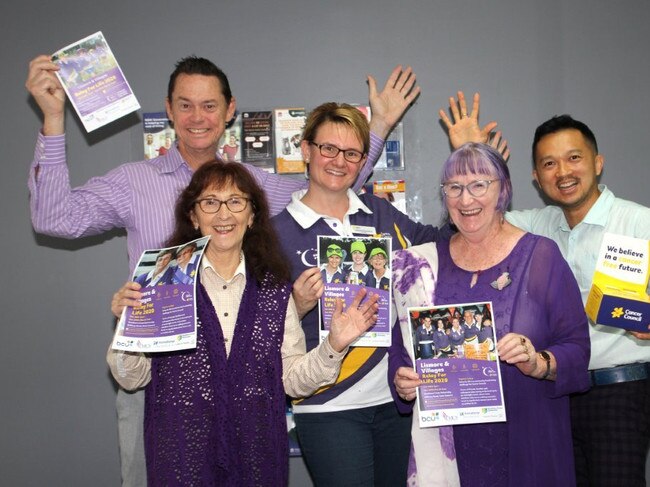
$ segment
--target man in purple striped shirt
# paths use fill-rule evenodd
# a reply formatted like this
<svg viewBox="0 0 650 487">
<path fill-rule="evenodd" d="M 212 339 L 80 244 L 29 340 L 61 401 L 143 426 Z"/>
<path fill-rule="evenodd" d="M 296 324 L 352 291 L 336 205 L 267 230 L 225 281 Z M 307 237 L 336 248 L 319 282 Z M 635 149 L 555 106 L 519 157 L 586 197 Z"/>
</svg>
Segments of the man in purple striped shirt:
<svg viewBox="0 0 650 487">
<path fill-rule="evenodd" d="M 231 92 L 227 77 L 217 66 L 203 58 L 189 57 L 181 60 L 170 77 L 166 102 L 167 113 L 175 128 L 178 142 L 162 156 L 145 161 L 122 164 L 103 176 L 93 178 L 80 187 L 71 188 L 66 158 L 64 129 L 65 93 L 55 74 L 58 68 L 47 55 L 42 55 L 31 61 L 26 86 L 43 113 L 43 127 L 38 137 L 29 177 L 31 216 L 34 228 L 37 232 L 65 238 L 75 238 L 97 234 L 116 228 L 126 228 L 130 274 L 144 249 L 161 247 L 170 235 L 174 224 L 173 208 L 178 194 L 188 183 L 194 170 L 216 157 L 218 142 L 235 111 L 236 101 Z M 370 163 L 365 165 L 355 186 L 358 190 L 381 154 L 383 140 L 420 92 L 411 69 L 397 66 L 392 72 L 383 90 L 378 93 L 375 78 L 368 76 L 370 105 L 372 109 Z M 119 434 L 123 485 L 146 485 L 142 431 L 144 395 L 141 391 L 131 394 L 119 389 L 117 400 Z M 306 181 L 282 177 L 251 166 L 246 166 L 266 192 L 272 214 L 277 214 L 290 202 L 292 192 L 307 187 Z"/>
</svg>

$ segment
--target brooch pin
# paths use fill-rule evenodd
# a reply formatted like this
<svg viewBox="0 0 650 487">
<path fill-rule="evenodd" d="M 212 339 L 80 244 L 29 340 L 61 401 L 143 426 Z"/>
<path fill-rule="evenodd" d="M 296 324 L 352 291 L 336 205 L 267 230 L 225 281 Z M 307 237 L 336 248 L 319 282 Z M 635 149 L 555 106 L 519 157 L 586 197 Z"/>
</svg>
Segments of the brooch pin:
<svg viewBox="0 0 650 487">
<path fill-rule="evenodd" d="M 494 288 L 500 291 L 504 289 L 506 287 L 511 284 L 512 281 L 511 281 L 509 273 L 507 271 L 503 273 L 495 280 L 489 284 Z"/>
</svg>

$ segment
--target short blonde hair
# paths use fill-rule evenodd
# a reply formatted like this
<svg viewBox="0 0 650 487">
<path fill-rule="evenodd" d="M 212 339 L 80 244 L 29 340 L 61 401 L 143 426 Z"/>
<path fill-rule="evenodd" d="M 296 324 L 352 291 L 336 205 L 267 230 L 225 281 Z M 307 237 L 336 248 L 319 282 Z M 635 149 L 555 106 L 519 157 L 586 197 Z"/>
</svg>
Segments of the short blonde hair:
<svg viewBox="0 0 650 487">
<path fill-rule="evenodd" d="M 354 106 L 344 103 L 327 102 L 322 104 L 311 111 L 306 121 L 302 139 L 308 142 L 315 142 L 316 133 L 323 124 L 330 122 L 350 127 L 362 144 L 364 154 L 368 154 L 370 143 L 370 131 L 368 122 L 364 114 Z"/>
</svg>

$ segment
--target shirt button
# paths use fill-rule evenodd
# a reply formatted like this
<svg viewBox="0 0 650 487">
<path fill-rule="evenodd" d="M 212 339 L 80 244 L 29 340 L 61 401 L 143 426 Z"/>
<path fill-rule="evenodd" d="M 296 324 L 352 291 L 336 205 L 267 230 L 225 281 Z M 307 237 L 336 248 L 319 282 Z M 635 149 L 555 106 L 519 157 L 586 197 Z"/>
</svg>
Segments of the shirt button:
<svg viewBox="0 0 650 487">
<path fill-rule="evenodd" d="M 331 359 L 335 358 L 334 357 L 334 356 L 330 354 L 329 357 Z"/>
<path fill-rule="evenodd" d="M 227 285 L 223 285 L 223 289 L 226 290 L 227 289 Z"/>
<path fill-rule="evenodd" d="M 224 338 L 224 341 L 227 342 L 230 340 L 228 338 Z"/>
<path fill-rule="evenodd" d="M 337 227 L 337 223 L 335 221 L 332 226 L 335 227 Z"/>
<path fill-rule="evenodd" d="M 225 312 L 224 315 L 226 317 L 229 315 L 228 312 Z"/>
</svg>

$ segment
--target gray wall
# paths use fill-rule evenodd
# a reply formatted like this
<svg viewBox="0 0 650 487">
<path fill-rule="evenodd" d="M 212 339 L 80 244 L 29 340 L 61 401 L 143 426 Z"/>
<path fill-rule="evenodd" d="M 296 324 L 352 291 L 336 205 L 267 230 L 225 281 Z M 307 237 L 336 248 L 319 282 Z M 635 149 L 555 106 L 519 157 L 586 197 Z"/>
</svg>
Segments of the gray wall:
<svg viewBox="0 0 650 487">
<path fill-rule="evenodd" d="M 515 209 L 544 205 L 531 182 L 529 147 L 535 126 L 552 115 L 567 112 L 588 123 L 597 135 L 606 163 L 602 180 L 619 196 L 649 205 L 647 148 L 650 68 L 650 3 L 644 0 L 611 1 L 505 0 L 497 2 L 421 0 L 312 2 L 291 0 L 219 2 L 121 1 L 101 3 L 73 0 L 46 3 L 26 0 L 0 5 L 3 104 L 5 113 L 0 122 L 3 175 L 0 192 L 3 229 L 0 245 L 6 258 L 2 299 L 2 352 L 0 360 L 0 473 L 2 485 L 118 485 L 119 477 L 114 392 L 103 358 L 114 326 L 109 309 L 110 296 L 127 277 L 125 239 L 120 231 L 72 242 L 34 234 L 30 224 L 26 178 L 40 119 L 24 88 L 28 61 L 39 53 L 48 53 L 102 29 L 146 112 L 162 109 L 167 79 L 175 61 L 192 52 L 212 59 L 228 73 L 241 109 L 300 104 L 309 107 L 331 100 L 366 102 L 365 74 L 374 73 L 382 83 L 397 62 L 414 66 L 423 92 L 405 118 L 408 191 L 424 200 L 424 221 L 438 222 L 439 206 L 436 185 L 440 164 L 450 152 L 436 112 L 457 89 L 482 92 L 484 120 L 497 119 L 510 142 Z M 104 173 L 124 161 L 141 159 L 142 140 L 139 116 L 130 116 L 88 136 L 70 111 L 67 122 L 69 164 L 73 185 Z M 292 485 L 308 484 L 302 464 L 292 461 Z"/>
</svg>

